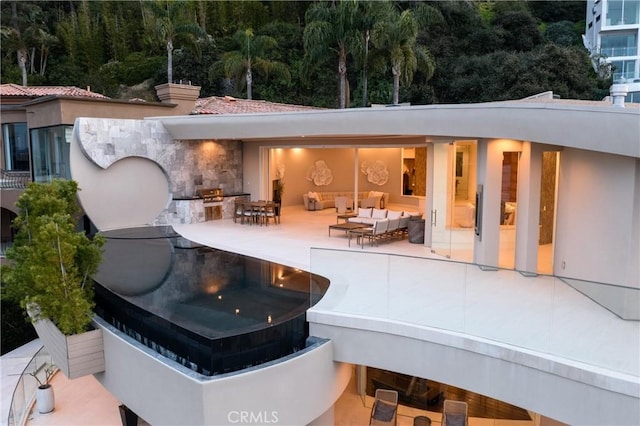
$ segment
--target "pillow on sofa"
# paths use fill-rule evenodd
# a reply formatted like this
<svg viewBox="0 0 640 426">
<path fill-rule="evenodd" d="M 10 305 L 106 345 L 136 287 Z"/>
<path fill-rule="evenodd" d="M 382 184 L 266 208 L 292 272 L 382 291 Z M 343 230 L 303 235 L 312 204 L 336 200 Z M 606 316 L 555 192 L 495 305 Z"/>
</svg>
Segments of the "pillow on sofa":
<svg viewBox="0 0 640 426">
<path fill-rule="evenodd" d="M 372 213 L 372 209 L 370 208 L 359 208 L 358 211 L 358 217 L 370 218 Z"/>
<path fill-rule="evenodd" d="M 370 191 L 368 197 L 383 197 L 384 193 L 385 192 L 377 191 Z"/>
<path fill-rule="evenodd" d="M 391 220 L 392 219 L 399 219 L 402 215 L 403 212 L 401 211 L 397 211 L 389 210 L 387 214 L 387 218 Z"/>
<path fill-rule="evenodd" d="M 382 219 L 387 218 L 387 210 L 385 209 L 380 209 L 374 208 L 372 212 L 371 217 L 377 219 Z"/>
<path fill-rule="evenodd" d="M 308 192 L 307 196 L 309 200 L 317 200 L 317 196 L 315 192 L 309 191 L 311 192 Z"/>
</svg>

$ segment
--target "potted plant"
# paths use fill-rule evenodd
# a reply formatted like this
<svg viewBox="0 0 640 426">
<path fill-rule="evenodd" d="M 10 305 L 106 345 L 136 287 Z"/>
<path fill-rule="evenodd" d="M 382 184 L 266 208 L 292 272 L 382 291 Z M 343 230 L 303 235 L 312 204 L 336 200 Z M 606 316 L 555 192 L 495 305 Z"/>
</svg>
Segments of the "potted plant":
<svg viewBox="0 0 640 426">
<path fill-rule="evenodd" d="M 55 404 L 55 399 L 52 385 L 49 383 L 51 378 L 56 370 L 54 365 L 49 365 L 44 367 L 44 379 L 41 379 L 38 374 L 39 369 L 29 373 L 33 377 L 34 377 L 38 384 L 38 388 L 36 397 L 38 412 L 44 414 L 53 411 Z"/>
<path fill-rule="evenodd" d="M 93 316 L 93 286 L 92 275 L 96 273 L 102 258 L 103 236 L 90 238 L 83 232 L 76 229 L 80 213 L 80 209 L 77 199 L 78 183 L 70 180 L 55 180 L 50 183 L 31 183 L 15 204 L 21 211 L 12 223 L 17 231 L 13 246 L 6 251 L 7 265 L 3 266 L 3 296 L 13 299 L 26 309 L 39 336 L 51 354 L 57 366 L 70 378 L 86 374 L 84 368 L 74 372 L 69 343 L 88 332 L 89 345 L 102 344 L 101 330 L 90 330 Z M 85 343 L 81 343 L 83 353 L 91 353 L 90 358 L 97 358 L 94 349 L 87 348 Z M 77 347 L 79 342 L 72 342 Z"/>
</svg>

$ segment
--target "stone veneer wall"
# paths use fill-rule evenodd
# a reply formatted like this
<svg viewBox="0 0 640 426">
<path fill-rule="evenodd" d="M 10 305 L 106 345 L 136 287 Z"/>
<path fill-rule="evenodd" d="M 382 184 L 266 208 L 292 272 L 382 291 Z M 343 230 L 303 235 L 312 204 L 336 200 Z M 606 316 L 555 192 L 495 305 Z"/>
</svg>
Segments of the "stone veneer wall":
<svg viewBox="0 0 640 426">
<path fill-rule="evenodd" d="M 76 124 L 81 150 L 87 158 L 102 169 L 106 169 L 119 160 L 129 157 L 142 157 L 156 162 L 167 177 L 172 198 L 189 198 L 196 195 L 197 189 L 222 187 L 225 193 L 242 193 L 242 143 L 235 141 L 219 141 L 209 140 L 187 141 L 173 140 L 160 121 L 154 120 L 103 119 L 91 118 L 77 118 Z M 193 211 L 187 212 L 177 207 L 174 201 L 170 201 L 163 212 L 156 218 L 155 224 L 181 223 L 193 223 L 194 217 L 181 217 L 181 212 L 189 216 L 193 215 Z"/>
</svg>

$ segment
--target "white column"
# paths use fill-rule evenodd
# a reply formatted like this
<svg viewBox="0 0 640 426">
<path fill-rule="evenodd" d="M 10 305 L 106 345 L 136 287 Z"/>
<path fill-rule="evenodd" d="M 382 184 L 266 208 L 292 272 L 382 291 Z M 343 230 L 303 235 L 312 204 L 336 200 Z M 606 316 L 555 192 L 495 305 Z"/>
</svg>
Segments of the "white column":
<svg viewBox="0 0 640 426">
<path fill-rule="evenodd" d="M 432 222 L 432 217 L 431 215 L 434 208 L 434 143 L 429 143 L 426 148 L 426 186 L 424 216 L 426 221 L 425 226 L 425 232 L 424 245 L 428 247 L 432 246 L 433 235 Z"/>
<path fill-rule="evenodd" d="M 355 151 L 354 156 L 354 204 L 353 211 L 356 212 L 358 211 L 358 184 L 359 172 L 358 157 L 359 151 L 357 147 L 353 150 Z"/>
<path fill-rule="evenodd" d="M 500 208 L 502 181 L 502 152 L 495 140 L 479 139 L 478 144 L 477 186 L 482 188 L 482 198 L 476 208 L 481 216 L 479 225 L 480 235 L 474 235 L 474 263 L 489 267 L 498 267 L 499 256 Z"/>
<path fill-rule="evenodd" d="M 524 142 L 518 168 L 518 192 L 516 215 L 515 270 L 537 274 L 537 265 L 539 241 L 539 222 L 542 164 L 542 157 L 543 151 L 541 145 Z"/>
</svg>

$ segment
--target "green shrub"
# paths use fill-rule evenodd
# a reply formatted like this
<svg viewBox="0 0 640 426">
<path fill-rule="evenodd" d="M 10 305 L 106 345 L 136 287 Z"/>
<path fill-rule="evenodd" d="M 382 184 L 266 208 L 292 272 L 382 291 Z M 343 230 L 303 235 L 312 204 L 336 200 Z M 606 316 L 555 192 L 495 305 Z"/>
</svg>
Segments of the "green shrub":
<svg viewBox="0 0 640 426">
<path fill-rule="evenodd" d="M 10 263 L 3 268 L 4 296 L 19 303 L 25 310 L 29 304 L 36 304 L 39 308 L 33 320 L 49 317 L 66 336 L 87 331 L 93 315 L 93 282 L 91 278 L 98 268 L 102 258 L 103 237 L 99 236 L 89 239 L 84 232 L 78 232 L 75 225 L 80 211 L 76 195 L 79 186 L 73 181 L 56 180 L 51 183 L 31 183 L 16 203 L 21 213 L 12 221 L 17 230 L 13 245 L 5 254 Z"/>
</svg>

